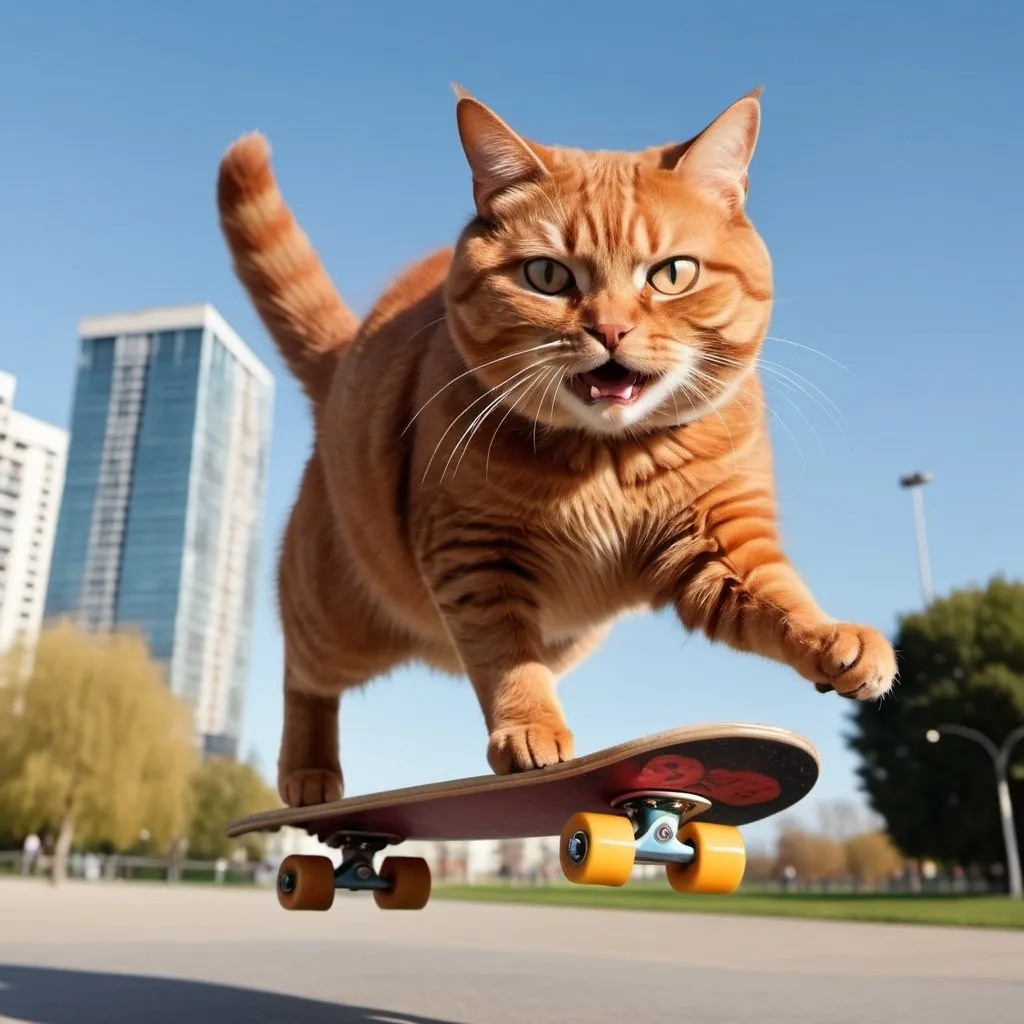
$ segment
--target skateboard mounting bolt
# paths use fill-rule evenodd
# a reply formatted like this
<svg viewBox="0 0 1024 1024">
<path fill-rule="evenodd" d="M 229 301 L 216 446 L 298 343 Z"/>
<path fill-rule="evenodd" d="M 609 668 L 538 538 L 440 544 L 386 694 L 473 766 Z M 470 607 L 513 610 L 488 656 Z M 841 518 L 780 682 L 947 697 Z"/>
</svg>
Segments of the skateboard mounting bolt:
<svg viewBox="0 0 1024 1024">
<path fill-rule="evenodd" d="M 369 865 L 361 864 L 355 870 L 355 874 L 358 879 L 365 880 L 372 876 L 372 870 Z"/>
<path fill-rule="evenodd" d="M 575 832 L 568 841 L 567 846 L 567 853 L 569 861 L 574 865 L 578 865 L 582 864 L 586 857 L 588 846 L 588 839 L 586 833 L 581 830 Z"/>
<path fill-rule="evenodd" d="M 673 837 L 673 829 L 667 823 L 663 823 L 656 829 L 655 837 L 659 842 L 664 843 L 670 841 Z"/>
</svg>

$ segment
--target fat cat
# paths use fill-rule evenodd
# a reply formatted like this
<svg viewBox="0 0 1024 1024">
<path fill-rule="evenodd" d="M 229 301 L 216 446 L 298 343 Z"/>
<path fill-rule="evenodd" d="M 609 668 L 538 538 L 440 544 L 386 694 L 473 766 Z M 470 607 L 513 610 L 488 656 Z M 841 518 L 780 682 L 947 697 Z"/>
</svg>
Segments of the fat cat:
<svg viewBox="0 0 1024 1024">
<path fill-rule="evenodd" d="M 284 640 L 284 718 L 278 769 L 279 795 L 292 806 L 337 799 L 344 790 L 338 735 L 340 695 L 415 660 L 468 678 L 477 696 L 488 736 L 487 761 L 496 774 L 534 769 L 573 757 L 573 737 L 558 698 L 556 681 L 597 649 L 614 620 L 627 611 L 673 609 L 682 627 L 740 651 L 784 662 L 816 687 L 859 700 L 878 699 L 892 687 L 896 672 L 894 651 L 879 630 L 833 619 L 821 608 L 782 550 L 777 522 L 767 412 L 756 366 L 773 305 L 770 253 L 745 212 L 749 167 L 761 124 L 760 89 L 740 98 L 691 139 L 634 152 L 585 151 L 530 141 L 470 94 L 457 88 L 456 125 L 468 165 L 475 213 L 450 248 L 431 254 L 396 278 L 362 321 L 346 306 L 278 190 L 265 138 L 251 133 L 231 145 L 220 163 L 217 193 L 220 222 L 239 279 L 310 402 L 315 439 L 283 537 L 278 564 L 278 597 Z"/>
</svg>

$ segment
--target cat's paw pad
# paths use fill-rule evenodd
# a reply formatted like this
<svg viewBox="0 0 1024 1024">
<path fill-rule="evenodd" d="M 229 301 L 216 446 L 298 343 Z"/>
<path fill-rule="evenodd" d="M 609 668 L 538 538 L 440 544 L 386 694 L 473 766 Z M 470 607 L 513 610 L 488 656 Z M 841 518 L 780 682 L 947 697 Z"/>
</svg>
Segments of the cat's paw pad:
<svg viewBox="0 0 1024 1024">
<path fill-rule="evenodd" d="M 498 727 L 490 734 L 488 750 L 488 762 L 495 773 L 501 775 L 530 770 L 569 760 L 573 757 L 573 734 L 561 721 L 539 722 Z"/>
<path fill-rule="evenodd" d="M 284 803 L 291 807 L 307 806 L 334 801 L 341 799 L 343 788 L 342 778 L 336 770 L 318 769 L 298 769 L 281 775 L 279 779 L 279 793 Z"/>
<path fill-rule="evenodd" d="M 820 693 L 834 691 L 847 698 L 859 700 L 874 700 L 883 696 L 891 689 L 897 674 L 896 658 L 892 646 L 881 633 L 869 627 L 846 623 L 841 623 L 823 628 L 816 645 L 817 649 L 815 684 Z"/>
</svg>

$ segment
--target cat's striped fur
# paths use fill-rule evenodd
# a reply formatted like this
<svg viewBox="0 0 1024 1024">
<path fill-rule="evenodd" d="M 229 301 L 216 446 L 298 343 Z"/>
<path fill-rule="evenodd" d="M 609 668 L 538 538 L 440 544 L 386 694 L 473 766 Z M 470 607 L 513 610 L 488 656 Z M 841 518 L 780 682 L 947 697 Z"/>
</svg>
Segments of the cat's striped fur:
<svg viewBox="0 0 1024 1024">
<path fill-rule="evenodd" d="M 336 798 L 343 788 L 337 736 L 339 695 L 416 658 L 469 678 L 478 696 L 489 735 L 488 761 L 496 772 L 530 769 L 573 756 L 572 736 L 556 694 L 556 679 L 595 649 L 614 618 L 628 609 L 674 607 L 684 626 L 741 650 L 786 662 L 806 679 L 859 699 L 878 698 L 893 684 L 894 652 L 878 630 L 832 620 L 818 605 L 782 551 L 776 520 L 769 435 L 756 361 L 769 321 L 773 289 L 769 255 L 744 211 L 748 168 L 760 122 L 759 91 L 742 98 L 691 141 L 634 153 L 593 153 L 538 145 L 519 136 L 486 107 L 459 90 L 457 117 L 478 213 L 451 249 L 435 253 L 399 277 L 360 324 L 344 304 L 279 194 L 262 136 L 248 135 L 230 148 L 222 162 L 218 192 L 221 221 L 240 278 L 315 408 L 316 439 L 283 540 L 279 569 L 280 608 L 285 640 L 285 714 L 279 766 L 280 795 L 291 805 Z"/>
</svg>

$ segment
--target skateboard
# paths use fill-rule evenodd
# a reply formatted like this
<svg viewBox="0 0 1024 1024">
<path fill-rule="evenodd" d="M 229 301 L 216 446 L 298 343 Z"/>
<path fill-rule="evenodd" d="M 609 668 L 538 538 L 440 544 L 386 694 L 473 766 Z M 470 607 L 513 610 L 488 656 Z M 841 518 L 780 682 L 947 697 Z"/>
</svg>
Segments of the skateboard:
<svg viewBox="0 0 1024 1024">
<path fill-rule="evenodd" d="M 372 892 L 380 909 L 422 909 L 430 898 L 431 878 L 428 862 L 418 857 L 386 856 L 377 871 L 374 855 L 406 840 L 458 841 L 559 836 L 559 859 L 563 874 L 570 883 L 620 887 L 629 881 L 635 864 L 663 865 L 670 888 L 679 893 L 732 893 L 740 886 L 746 866 L 745 846 L 738 827 L 775 815 L 800 801 L 818 781 L 819 761 L 815 748 L 801 736 L 779 727 L 747 724 L 714 724 L 684 727 L 650 735 L 548 767 L 504 776 L 486 775 L 345 798 L 335 802 L 261 812 L 230 823 L 225 831 L 229 838 L 297 826 L 343 854 L 337 868 L 327 856 L 291 855 L 282 860 L 277 879 L 278 901 L 287 910 L 328 910 L 338 889 Z"/>
</svg>

